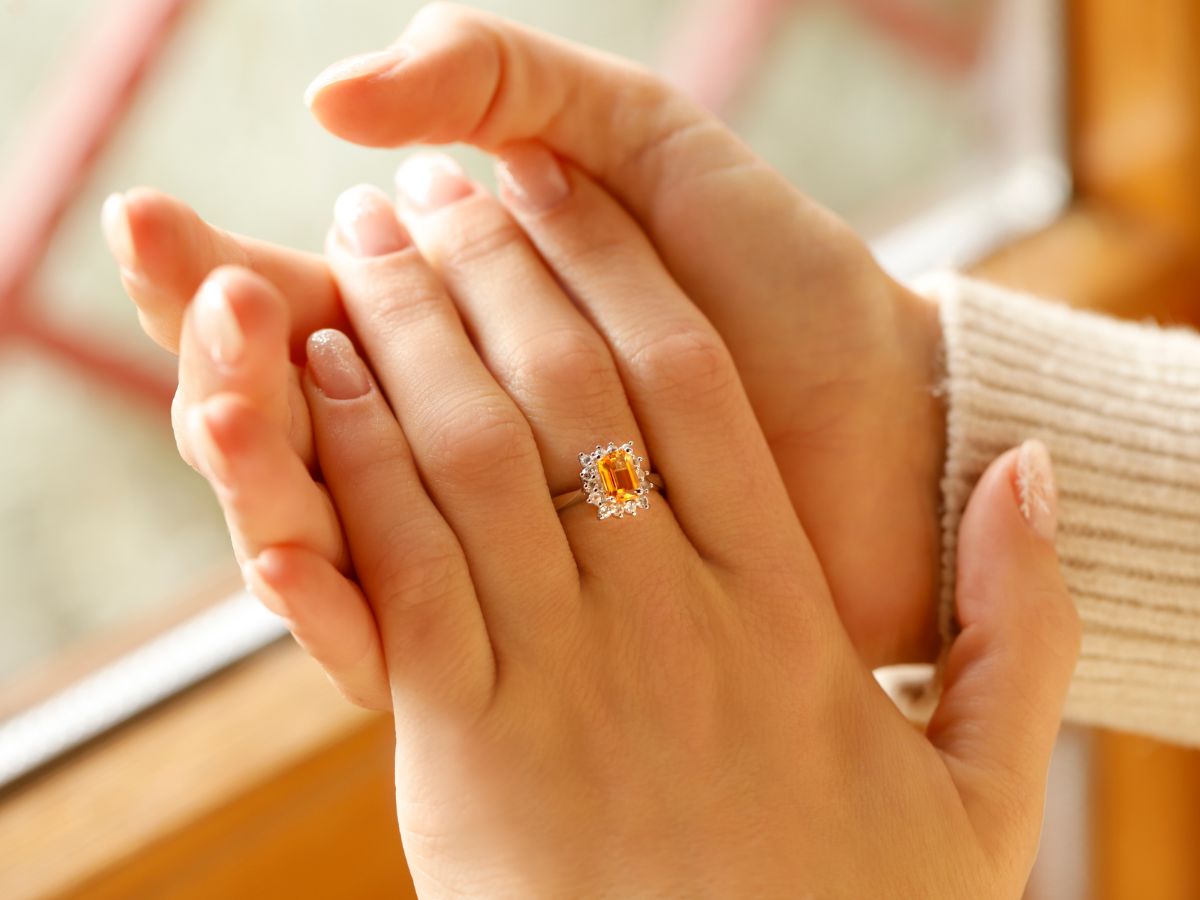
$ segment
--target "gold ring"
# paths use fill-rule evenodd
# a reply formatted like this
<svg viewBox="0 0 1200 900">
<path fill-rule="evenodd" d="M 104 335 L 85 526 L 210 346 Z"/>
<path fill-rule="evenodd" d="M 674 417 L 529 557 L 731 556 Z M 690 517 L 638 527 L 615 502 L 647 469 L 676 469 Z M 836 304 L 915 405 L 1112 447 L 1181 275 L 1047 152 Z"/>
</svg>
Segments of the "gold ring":
<svg viewBox="0 0 1200 900">
<path fill-rule="evenodd" d="M 619 445 L 610 442 L 606 447 L 597 445 L 592 452 L 579 454 L 581 488 L 555 497 L 554 506 L 559 513 L 584 501 L 598 507 L 598 519 L 621 518 L 627 515 L 636 516 L 638 512 L 649 508 L 649 493 L 655 489 L 664 490 L 662 478 L 646 470 L 644 458 L 635 455 L 632 441 Z"/>
</svg>

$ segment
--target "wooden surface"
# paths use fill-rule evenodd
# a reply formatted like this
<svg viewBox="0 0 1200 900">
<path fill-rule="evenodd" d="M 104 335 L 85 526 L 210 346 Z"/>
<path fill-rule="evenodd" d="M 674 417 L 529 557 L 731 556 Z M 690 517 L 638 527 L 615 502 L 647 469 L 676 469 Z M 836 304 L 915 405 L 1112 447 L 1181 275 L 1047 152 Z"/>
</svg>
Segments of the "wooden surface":
<svg viewBox="0 0 1200 900">
<path fill-rule="evenodd" d="M 7 900 L 52 897 L 122 898 L 403 897 L 412 895 L 394 818 L 390 719 L 348 706 L 299 648 L 289 641 L 277 645 L 89 747 L 33 781 L 0 798 L 0 895 Z"/>
<path fill-rule="evenodd" d="M 1068 36 L 1071 58 L 1069 99 L 1071 108 L 1072 172 L 1081 195 L 1151 223 L 1194 253 L 1200 248 L 1200 61 L 1200 5 L 1193 0 L 1068 0 Z"/>
<path fill-rule="evenodd" d="M 1004 248 L 972 269 L 976 276 L 1023 291 L 1124 318 L 1139 319 L 1150 317 L 1175 323 L 1195 322 L 1200 316 L 1200 265 L 1177 244 L 1153 227 L 1129 215 L 1095 203 L 1082 200 L 1047 229 Z"/>
</svg>

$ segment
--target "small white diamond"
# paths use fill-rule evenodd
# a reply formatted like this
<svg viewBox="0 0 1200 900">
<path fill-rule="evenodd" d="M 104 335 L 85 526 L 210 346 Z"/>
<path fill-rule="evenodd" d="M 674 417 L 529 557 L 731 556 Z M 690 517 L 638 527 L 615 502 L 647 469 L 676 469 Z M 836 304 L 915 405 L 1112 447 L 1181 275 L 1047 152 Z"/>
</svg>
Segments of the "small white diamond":
<svg viewBox="0 0 1200 900">
<path fill-rule="evenodd" d="M 579 456 L 580 465 L 587 466 L 591 459 L 590 455 L 582 452 Z"/>
<path fill-rule="evenodd" d="M 650 504 L 648 496 L 640 496 L 636 504 L 643 510 L 648 509 Z"/>
<path fill-rule="evenodd" d="M 623 508 L 626 513 L 636 514 L 637 505 L 635 501 L 630 500 L 625 502 Z"/>
</svg>

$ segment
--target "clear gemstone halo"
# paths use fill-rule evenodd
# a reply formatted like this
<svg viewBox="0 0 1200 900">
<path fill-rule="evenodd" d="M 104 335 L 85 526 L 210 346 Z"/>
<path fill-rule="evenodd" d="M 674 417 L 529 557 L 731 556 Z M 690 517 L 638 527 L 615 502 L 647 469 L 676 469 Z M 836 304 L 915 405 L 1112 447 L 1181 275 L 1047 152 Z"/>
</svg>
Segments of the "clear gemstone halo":
<svg viewBox="0 0 1200 900">
<path fill-rule="evenodd" d="M 644 458 L 635 454 L 632 441 L 619 445 L 610 442 L 607 446 L 597 445 L 592 452 L 580 454 L 582 487 L 588 503 L 597 506 L 599 520 L 637 515 L 638 511 L 649 509 L 649 494 L 654 486 L 647 476 Z"/>
</svg>

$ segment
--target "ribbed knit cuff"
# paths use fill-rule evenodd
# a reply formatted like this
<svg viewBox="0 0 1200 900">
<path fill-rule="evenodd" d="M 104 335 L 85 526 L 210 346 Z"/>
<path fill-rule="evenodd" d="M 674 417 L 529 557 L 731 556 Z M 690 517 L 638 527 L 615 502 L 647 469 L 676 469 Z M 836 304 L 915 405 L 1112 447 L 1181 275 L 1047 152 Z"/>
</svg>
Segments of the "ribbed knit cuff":
<svg viewBox="0 0 1200 900">
<path fill-rule="evenodd" d="M 948 274 L 926 277 L 916 289 L 939 302 L 944 335 L 948 429 L 943 491 L 943 568 L 942 629 L 952 634 L 957 531 L 969 494 L 990 461 L 1027 438 L 1042 439 L 1052 454 L 1060 497 L 1058 547 L 1063 572 L 1085 626 L 1081 657 L 1067 702 L 1067 719 L 1200 745 L 1200 336 L 1192 331 L 1118 322 Z"/>
</svg>

